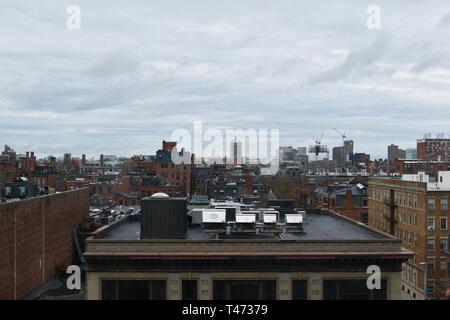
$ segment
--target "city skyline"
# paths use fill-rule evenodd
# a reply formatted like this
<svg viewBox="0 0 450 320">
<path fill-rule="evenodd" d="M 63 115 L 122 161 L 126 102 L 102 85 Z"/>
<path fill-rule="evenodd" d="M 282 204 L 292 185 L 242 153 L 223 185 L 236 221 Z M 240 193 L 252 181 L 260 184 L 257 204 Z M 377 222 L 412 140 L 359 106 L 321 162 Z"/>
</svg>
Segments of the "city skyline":
<svg viewBox="0 0 450 320">
<path fill-rule="evenodd" d="M 3 4 L 0 14 L 0 142 L 45 154 L 82 153 L 138 154 L 155 149 L 161 137 L 169 137 L 173 129 L 190 127 L 195 120 L 203 120 L 209 127 L 280 128 L 281 145 L 308 145 L 325 130 L 324 144 L 340 146 L 341 138 L 330 129 L 336 127 L 355 141 L 355 148 L 376 158 L 384 156 L 386 145 L 393 143 L 409 148 L 426 132 L 447 132 L 449 120 L 450 44 L 450 6 L 448 2 L 436 0 L 423 4 L 412 4 L 406 1 L 377 1 L 381 14 L 381 30 L 370 30 L 366 26 L 368 1 L 352 1 L 333 5 L 322 1 L 313 4 L 305 1 L 222 3 L 199 2 L 188 6 L 176 0 L 168 4 L 142 2 L 122 3 L 77 1 L 81 14 L 81 30 L 68 30 L 66 23 L 68 2 L 56 3 L 44 0 L 29 13 L 29 4 L 25 1 Z"/>
</svg>

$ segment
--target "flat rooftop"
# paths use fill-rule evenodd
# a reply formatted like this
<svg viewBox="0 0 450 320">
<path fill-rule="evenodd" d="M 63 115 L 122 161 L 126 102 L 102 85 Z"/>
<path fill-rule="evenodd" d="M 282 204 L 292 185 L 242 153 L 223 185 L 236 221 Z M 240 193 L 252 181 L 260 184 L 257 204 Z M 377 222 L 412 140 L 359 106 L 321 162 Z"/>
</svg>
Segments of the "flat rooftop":
<svg viewBox="0 0 450 320">
<path fill-rule="evenodd" d="M 324 212 L 320 213 L 308 213 L 303 221 L 304 233 L 282 233 L 277 235 L 271 234 L 256 235 L 242 234 L 234 234 L 229 239 L 247 239 L 288 240 L 372 240 L 389 239 L 388 236 L 371 229 L 359 223 L 351 221 L 338 215 L 331 213 Z M 121 240 L 138 240 L 140 237 L 140 221 L 133 221 L 127 220 L 118 222 L 112 227 L 107 227 L 95 237 L 98 239 Z M 213 235 L 205 232 L 198 224 L 187 229 L 186 240 L 206 240 L 213 239 Z M 220 239 L 228 239 L 227 237 Z"/>
</svg>

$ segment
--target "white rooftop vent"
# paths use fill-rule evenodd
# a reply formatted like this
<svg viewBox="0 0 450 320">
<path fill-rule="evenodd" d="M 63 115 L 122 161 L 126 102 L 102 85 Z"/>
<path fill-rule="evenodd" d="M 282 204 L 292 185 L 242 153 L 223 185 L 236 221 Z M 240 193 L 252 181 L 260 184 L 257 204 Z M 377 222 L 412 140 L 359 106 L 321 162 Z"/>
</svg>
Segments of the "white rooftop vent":
<svg viewBox="0 0 450 320">
<path fill-rule="evenodd" d="M 250 223 L 248 224 L 254 223 L 256 222 L 256 218 L 255 214 L 236 214 L 236 223 Z"/>
<path fill-rule="evenodd" d="M 225 223 L 226 217 L 226 211 L 224 210 L 211 209 L 207 209 L 202 211 L 202 222 L 205 223 Z"/>
<path fill-rule="evenodd" d="M 169 198 L 169 195 L 165 194 L 167 193 L 158 192 L 154 194 L 150 197 L 153 198 Z"/>
<path fill-rule="evenodd" d="M 303 216 L 300 214 L 285 214 L 286 223 L 289 224 L 299 224 L 303 223 Z"/>
<path fill-rule="evenodd" d="M 263 222 L 267 224 L 275 224 L 277 221 L 277 214 L 273 213 L 264 213 L 263 216 Z"/>
</svg>

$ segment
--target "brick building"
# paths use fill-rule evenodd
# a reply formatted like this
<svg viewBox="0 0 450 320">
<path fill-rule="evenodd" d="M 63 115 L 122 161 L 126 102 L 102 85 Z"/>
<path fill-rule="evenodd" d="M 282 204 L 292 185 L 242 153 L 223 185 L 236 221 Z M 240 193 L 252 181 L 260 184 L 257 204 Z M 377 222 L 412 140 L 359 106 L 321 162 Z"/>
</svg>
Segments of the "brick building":
<svg viewBox="0 0 450 320">
<path fill-rule="evenodd" d="M 172 160 L 172 151 L 176 146 L 176 142 L 171 142 L 163 141 L 162 149 L 161 149 L 156 152 L 155 163 L 155 176 L 161 178 L 163 185 L 169 185 L 179 187 L 181 191 L 181 196 L 187 196 L 191 194 L 191 171 L 193 160 L 188 152 L 184 151 L 184 149 L 178 151 L 180 157 L 188 156 L 190 160 L 190 163 L 175 164 Z"/>
<path fill-rule="evenodd" d="M 450 139 L 446 139 L 441 135 L 435 138 L 427 137 L 417 140 L 417 158 L 422 160 L 431 161 L 450 161 Z"/>
<path fill-rule="evenodd" d="M 368 202 L 367 187 L 362 184 L 358 183 L 356 184 L 333 184 L 326 187 L 320 187 L 316 189 L 317 201 L 317 207 L 327 209 L 333 211 L 360 222 L 367 223 L 368 221 Z"/>
<path fill-rule="evenodd" d="M 401 175 L 406 174 L 418 174 L 419 172 L 423 172 L 429 176 L 437 178 L 439 171 L 446 171 L 450 170 L 450 161 L 438 161 L 418 160 L 414 160 L 396 159 L 391 163 L 390 168 L 390 173 L 397 173 Z"/>
<path fill-rule="evenodd" d="M 59 271 L 72 263 L 74 251 L 73 229 L 89 214 L 89 200 L 88 189 L 77 190 L 65 192 L 8 203 L 0 204 L 0 299 L 18 299 L 22 298 L 35 289 L 57 275 Z"/>
<path fill-rule="evenodd" d="M 416 175 L 405 175 L 401 178 L 369 178 L 369 225 L 374 228 L 392 234 L 403 241 L 403 246 L 416 253 L 415 258 L 407 262 L 404 267 L 403 282 L 403 288 L 406 296 L 413 299 L 424 299 L 426 293 L 427 298 L 439 299 L 444 297 L 446 288 L 450 288 L 449 269 L 449 236 L 448 225 L 449 215 L 448 204 L 450 193 L 450 177 L 449 172 L 440 172 L 438 182 L 429 183 L 429 177 L 423 173 Z"/>
</svg>

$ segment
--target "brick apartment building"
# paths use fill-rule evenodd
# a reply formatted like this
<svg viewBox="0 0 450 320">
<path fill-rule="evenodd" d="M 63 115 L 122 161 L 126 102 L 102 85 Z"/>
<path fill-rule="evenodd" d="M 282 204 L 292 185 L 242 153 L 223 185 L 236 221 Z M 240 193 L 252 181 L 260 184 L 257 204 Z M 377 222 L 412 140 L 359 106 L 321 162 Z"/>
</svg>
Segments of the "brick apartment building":
<svg viewBox="0 0 450 320">
<path fill-rule="evenodd" d="M 427 298 L 438 299 L 445 298 L 445 289 L 450 288 L 449 269 L 450 265 L 449 252 L 449 212 L 448 205 L 450 193 L 450 172 L 440 172 L 438 182 L 429 182 L 431 178 L 423 173 L 415 175 L 405 175 L 401 177 L 369 178 L 369 226 L 391 234 L 402 240 L 405 248 L 415 252 L 415 258 L 405 263 L 403 274 L 403 289 L 406 297 L 414 299 L 425 299 L 425 293 Z"/>
<path fill-rule="evenodd" d="M 416 174 L 422 172 L 433 177 L 437 177 L 439 171 L 450 171 L 450 160 L 446 161 L 419 160 L 413 160 L 397 159 L 393 160 L 390 166 L 390 172 L 402 175 L 405 174 Z"/>
<path fill-rule="evenodd" d="M 317 197 L 317 207 L 333 211 L 360 222 L 368 223 L 368 202 L 367 187 L 364 185 L 359 183 L 357 184 L 333 184 L 326 187 L 318 187 L 315 192 Z"/>
<path fill-rule="evenodd" d="M 191 163 L 175 164 L 172 160 L 171 152 L 176 146 L 176 142 L 171 142 L 163 141 L 162 149 L 161 149 L 156 152 L 155 163 L 155 176 L 161 178 L 163 185 L 167 186 L 169 185 L 177 187 L 180 193 L 180 196 L 187 196 L 191 194 L 191 169 L 194 162 L 192 157 L 187 153 L 190 158 Z M 184 149 L 178 151 L 180 156 L 181 157 L 186 156 Z"/>
<path fill-rule="evenodd" d="M 430 136 L 425 137 L 422 139 L 417 140 L 417 158 L 422 160 L 431 161 L 450 161 L 450 139 L 443 138 L 443 135 L 439 135 L 435 138 L 431 138 Z"/>
<path fill-rule="evenodd" d="M 0 205 L 0 299 L 20 299 L 55 276 L 73 262 L 74 248 L 73 230 L 89 213 L 89 197 L 87 188 L 1 204 Z"/>
</svg>

